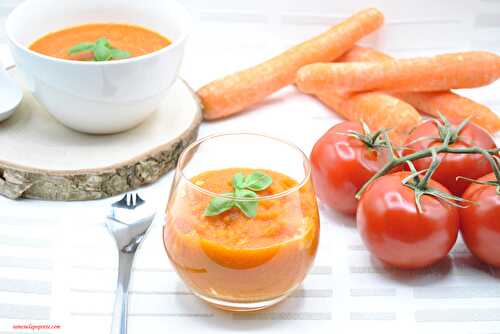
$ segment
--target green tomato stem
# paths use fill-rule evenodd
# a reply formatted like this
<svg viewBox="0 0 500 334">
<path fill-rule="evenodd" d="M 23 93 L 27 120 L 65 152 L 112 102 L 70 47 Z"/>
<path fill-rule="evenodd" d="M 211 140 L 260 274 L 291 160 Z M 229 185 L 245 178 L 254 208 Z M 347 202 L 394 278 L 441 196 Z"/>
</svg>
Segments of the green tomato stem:
<svg viewBox="0 0 500 334">
<path fill-rule="evenodd" d="M 441 161 L 440 160 L 437 156 L 436 150 L 432 148 L 431 152 L 432 158 L 432 162 L 426 173 L 425 173 L 423 177 L 417 184 L 417 188 L 422 189 L 426 189 L 429 182 L 432 176 L 437 169 Z"/>
<path fill-rule="evenodd" d="M 375 174 L 364 184 L 356 194 L 355 198 L 359 199 L 369 185 L 375 181 L 378 178 L 386 174 L 395 167 L 407 162 L 408 161 L 412 161 L 431 156 L 434 150 L 436 154 L 441 153 L 466 154 L 482 154 L 486 153 L 491 156 L 500 152 L 500 148 L 486 150 L 478 147 L 456 148 L 449 147 L 447 143 L 440 144 L 441 145 L 426 149 L 403 156 L 398 158 L 394 158 L 389 161 Z"/>
</svg>

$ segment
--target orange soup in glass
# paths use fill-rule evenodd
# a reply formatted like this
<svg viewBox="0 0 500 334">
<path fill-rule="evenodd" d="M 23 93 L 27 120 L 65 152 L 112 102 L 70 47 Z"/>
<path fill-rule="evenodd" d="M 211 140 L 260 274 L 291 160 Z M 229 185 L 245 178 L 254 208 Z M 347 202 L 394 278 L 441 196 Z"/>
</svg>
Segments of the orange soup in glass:
<svg viewBox="0 0 500 334">
<path fill-rule="evenodd" d="M 200 298 L 220 308 L 236 311 L 247 311 L 266 308 L 286 298 L 304 279 L 314 261 L 319 239 L 319 219 L 315 193 L 311 182 L 309 161 L 302 151 L 292 144 L 268 136 L 253 134 L 224 134 L 207 137 L 193 144 L 182 153 L 179 160 L 167 208 L 163 233 L 165 248 L 170 259 L 185 284 Z"/>
</svg>

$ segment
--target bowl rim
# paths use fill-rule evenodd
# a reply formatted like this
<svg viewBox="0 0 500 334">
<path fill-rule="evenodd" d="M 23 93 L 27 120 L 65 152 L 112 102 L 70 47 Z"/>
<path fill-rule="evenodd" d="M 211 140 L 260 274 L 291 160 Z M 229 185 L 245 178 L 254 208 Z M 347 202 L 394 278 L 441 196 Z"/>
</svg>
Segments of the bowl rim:
<svg viewBox="0 0 500 334">
<path fill-rule="evenodd" d="M 169 45 L 151 53 L 135 57 L 110 61 L 96 62 L 98 61 L 86 61 L 70 60 L 58 58 L 41 54 L 32 50 L 28 47 L 18 42 L 12 35 L 11 26 L 14 14 L 19 11 L 37 1 L 35 0 L 26 0 L 14 8 L 5 21 L 5 30 L 8 41 L 17 48 L 32 56 L 56 63 L 67 64 L 71 64 L 81 66 L 91 66 L 93 67 L 122 65 L 129 63 L 140 62 L 160 55 L 164 53 L 173 52 L 174 49 L 185 44 L 185 42 L 189 36 L 193 25 L 192 18 L 187 9 L 176 0 L 170 0 L 168 1 L 178 7 L 183 24 L 182 31 L 180 37 L 173 41 Z M 156 31 L 145 26 L 145 28 L 156 32 Z M 123 22 L 117 22 L 120 24 L 130 24 Z"/>
<path fill-rule="evenodd" d="M 219 137 L 242 136 L 240 135 L 264 138 L 288 146 L 298 153 L 302 158 L 305 170 L 304 176 L 301 179 L 295 186 L 275 194 L 271 195 L 258 196 L 256 200 L 269 200 L 278 199 L 299 191 L 311 180 L 312 167 L 309 159 L 302 149 L 290 141 L 272 136 L 267 134 L 251 132 L 221 132 L 206 136 L 197 140 L 185 148 L 180 155 L 175 169 L 176 175 L 180 176 L 184 182 L 197 191 L 209 196 L 214 197 L 240 201 L 244 202 L 249 201 L 255 201 L 255 198 L 249 198 L 234 196 L 213 192 L 197 185 L 190 180 L 185 174 L 181 166 L 184 162 L 188 153 L 205 142 Z M 175 183 L 171 185 L 174 187 Z"/>
</svg>

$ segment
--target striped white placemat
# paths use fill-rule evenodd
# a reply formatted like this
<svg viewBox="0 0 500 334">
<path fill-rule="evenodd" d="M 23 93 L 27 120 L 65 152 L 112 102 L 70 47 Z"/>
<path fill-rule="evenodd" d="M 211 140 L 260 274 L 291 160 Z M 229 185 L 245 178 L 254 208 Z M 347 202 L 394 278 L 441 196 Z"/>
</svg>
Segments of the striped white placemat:
<svg viewBox="0 0 500 334">
<path fill-rule="evenodd" d="M 500 333 L 500 270 L 484 266 L 471 257 L 460 240 L 448 258 L 435 267 L 419 271 L 405 271 L 383 268 L 380 263 L 372 258 L 362 244 L 351 220 L 321 208 L 322 226 L 320 247 L 314 267 L 301 287 L 289 299 L 267 311 L 251 314 L 233 314 L 213 309 L 192 295 L 175 273 L 164 252 L 161 236 L 162 219 L 156 219 L 145 243 L 137 257 L 131 287 L 129 324 L 131 333 L 167 329 L 175 333 L 197 333 L 202 330 L 207 333 L 253 330 L 265 333 L 279 331 L 298 333 L 313 329 L 318 333 L 328 333 L 336 329 L 356 332 L 368 328 L 376 331 L 401 332 L 435 332 L 452 329 L 455 333 Z M 68 222 L 8 217 L 0 217 L 0 333 L 23 333 L 12 326 L 27 324 L 39 325 L 43 324 L 60 325 L 61 329 L 47 330 L 48 333 L 108 333 L 114 296 L 117 257 L 114 244 L 102 221 L 78 219 Z"/>
</svg>

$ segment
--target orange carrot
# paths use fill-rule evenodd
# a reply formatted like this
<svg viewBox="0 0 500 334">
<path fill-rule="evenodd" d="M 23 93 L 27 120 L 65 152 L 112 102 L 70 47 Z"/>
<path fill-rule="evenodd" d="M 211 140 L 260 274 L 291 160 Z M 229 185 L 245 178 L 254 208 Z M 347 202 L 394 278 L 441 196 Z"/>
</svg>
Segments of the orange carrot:
<svg viewBox="0 0 500 334">
<path fill-rule="evenodd" d="M 417 110 L 409 104 L 401 100 L 386 93 L 380 92 L 373 92 L 361 93 L 350 95 L 337 95 L 332 92 L 324 92 L 320 91 L 313 94 L 324 104 L 346 119 L 354 121 L 364 121 L 371 129 L 376 130 L 381 128 L 392 129 L 389 133 L 390 138 L 397 144 L 400 145 L 404 142 L 410 131 L 420 123 L 421 119 L 420 115 Z M 363 49 L 364 48 L 355 47 L 338 59 L 338 61 L 351 61 L 349 60 L 341 60 L 350 54 L 355 54 L 357 49 Z"/>
<path fill-rule="evenodd" d="M 204 108 L 204 118 L 210 120 L 226 117 L 242 110 L 262 100 L 269 95 L 287 85 L 293 83 L 298 69 L 307 64 L 335 59 L 354 46 L 358 40 L 380 27 L 383 22 L 383 14 L 375 9 L 367 9 L 356 14 L 320 35 L 300 44 L 261 64 L 227 76 L 211 83 L 201 88 L 197 92 L 202 101 Z"/>
<path fill-rule="evenodd" d="M 383 128 L 393 130 L 388 133 L 390 137 L 396 144 L 400 145 L 404 142 L 410 131 L 420 123 L 421 118 L 419 113 L 410 105 L 388 94 L 379 92 L 372 92 L 355 94 L 347 97 L 322 92 L 315 94 L 318 99 L 327 106 L 335 111 L 343 117 L 349 120 L 356 121 L 363 121 L 373 130 L 377 130 Z"/>
<path fill-rule="evenodd" d="M 448 118 L 461 120 L 470 117 L 472 122 L 480 126 L 489 132 L 493 134 L 500 130 L 500 117 L 487 107 L 465 97 L 446 91 L 442 92 L 414 93 L 398 93 L 394 95 L 415 107 L 415 108 L 438 118 L 440 113 Z M 425 94 L 423 97 L 419 94 Z"/>
<path fill-rule="evenodd" d="M 320 63 L 303 66 L 298 72 L 296 83 L 303 92 L 315 92 L 319 90 L 343 92 L 357 92 L 379 90 L 404 92 L 413 91 L 441 91 L 456 88 L 471 88 L 486 85 L 500 78 L 500 57 L 495 54 L 486 52 L 462 52 L 464 53 L 447 54 L 426 58 L 403 59 L 397 60 L 387 60 L 379 62 L 331 63 Z"/>
<path fill-rule="evenodd" d="M 393 95 L 417 108 L 421 112 L 437 117 L 441 114 L 448 118 L 455 119 L 464 119 L 471 116 L 471 121 L 487 130 L 492 134 L 500 130 L 500 117 L 487 107 L 472 100 L 449 91 L 443 91 L 441 92 L 406 92 L 394 93 Z M 356 46 L 338 59 L 339 62 L 376 61 L 384 61 L 392 58 L 387 55 L 374 49 L 360 47 Z"/>
</svg>

